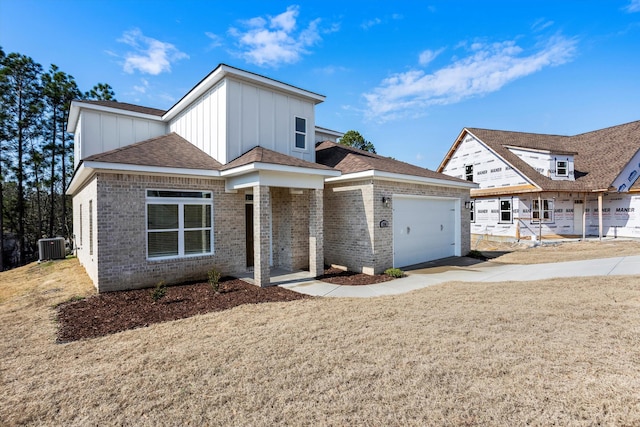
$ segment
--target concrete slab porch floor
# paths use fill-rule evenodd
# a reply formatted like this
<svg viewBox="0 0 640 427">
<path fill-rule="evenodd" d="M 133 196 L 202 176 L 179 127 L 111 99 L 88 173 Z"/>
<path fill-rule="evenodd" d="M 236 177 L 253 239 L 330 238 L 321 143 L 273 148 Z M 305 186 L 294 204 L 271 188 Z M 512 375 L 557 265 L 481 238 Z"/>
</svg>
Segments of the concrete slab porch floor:
<svg viewBox="0 0 640 427">
<path fill-rule="evenodd" d="M 554 263 L 526 265 L 502 264 L 465 257 L 454 257 L 408 267 L 406 277 L 388 282 L 361 286 L 344 286 L 318 281 L 311 277 L 307 271 L 287 272 L 280 270 L 272 270 L 271 283 L 301 293 L 314 296 L 337 297 L 370 297 L 400 294 L 446 282 L 455 281 L 478 282 L 528 281 L 565 277 L 605 276 L 614 275 L 640 275 L 640 256 L 632 256 Z M 250 272 L 241 279 L 251 282 Z"/>
</svg>

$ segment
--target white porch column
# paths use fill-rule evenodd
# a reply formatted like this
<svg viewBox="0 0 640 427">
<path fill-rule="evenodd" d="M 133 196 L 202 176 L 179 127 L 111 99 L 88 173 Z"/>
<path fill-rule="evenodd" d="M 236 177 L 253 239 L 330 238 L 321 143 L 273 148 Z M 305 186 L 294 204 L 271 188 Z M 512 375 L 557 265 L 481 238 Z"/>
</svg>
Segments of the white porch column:
<svg viewBox="0 0 640 427">
<path fill-rule="evenodd" d="M 324 242 L 323 227 L 323 189 L 315 189 L 310 190 L 309 211 L 309 267 L 311 276 L 315 277 L 323 274 L 324 270 L 324 255 L 323 246 Z"/>
<path fill-rule="evenodd" d="M 603 216 L 602 212 L 603 206 L 603 193 L 598 193 L 598 211 L 599 231 L 599 239 L 601 242 L 603 235 Z"/>
<path fill-rule="evenodd" d="M 270 223 L 271 225 L 270 191 L 269 187 L 257 185 L 253 187 L 254 243 L 254 281 L 257 286 L 266 287 L 270 285 Z"/>
</svg>

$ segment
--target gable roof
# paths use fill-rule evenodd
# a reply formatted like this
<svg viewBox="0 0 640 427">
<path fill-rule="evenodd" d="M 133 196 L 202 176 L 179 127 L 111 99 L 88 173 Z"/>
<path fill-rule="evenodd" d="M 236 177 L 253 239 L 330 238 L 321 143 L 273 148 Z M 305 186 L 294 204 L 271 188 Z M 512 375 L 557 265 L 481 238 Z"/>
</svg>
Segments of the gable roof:
<svg viewBox="0 0 640 427">
<path fill-rule="evenodd" d="M 472 128 L 464 128 L 437 170 L 442 171 L 452 155 L 467 134 L 471 134 L 513 167 L 524 175 L 542 191 L 606 191 L 640 148 L 640 121 L 629 123 L 572 136 L 552 135 Z M 560 154 L 574 154 L 575 181 L 564 181 L 554 180 L 541 174 L 514 153 L 508 148 L 519 148 L 545 151 Z M 640 184 L 636 183 L 635 188 Z"/>
<path fill-rule="evenodd" d="M 132 144 L 116 149 L 87 157 L 83 162 L 98 162 L 174 168 L 219 170 L 222 164 L 186 140 L 175 133 L 165 135 Z"/>
<path fill-rule="evenodd" d="M 329 141 L 320 142 L 316 147 L 316 161 L 321 164 L 340 170 L 343 174 L 349 174 L 370 171 L 376 171 L 432 179 L 449 181 L 459 183 L 472 184 L 468 181 L 456 178 L 387 157 Z"/>
<path fill-rule="evenodd" d="M 332 168 L 321 164 L 309 162 L 304 160 L 280 153 L 260 146 L 256 146 L 220 168 L 223 170 L 228 170 L 255 163 L 272 164 L 282 166 L 290 166 L 294 167 L 315 169 L 322 170 L 335 170 Z"/>
</svg>

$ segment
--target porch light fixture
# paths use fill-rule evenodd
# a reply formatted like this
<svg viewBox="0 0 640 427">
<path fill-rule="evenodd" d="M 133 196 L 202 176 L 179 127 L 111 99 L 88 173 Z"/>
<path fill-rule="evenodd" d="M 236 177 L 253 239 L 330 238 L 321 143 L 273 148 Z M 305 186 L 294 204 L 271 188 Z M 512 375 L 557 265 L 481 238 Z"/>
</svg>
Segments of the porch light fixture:
<svg viewBox="0 0 640 427">
<path fill-rule="evenodd" d="M 469 210 L 470 208 L 471 210 L 471 201 L 465 201 L 464 207 Z"/>
<path fill-rule="evenodd" d="M 382 199 L 382 203 L 384 207 L 389 207 L 390 203 L 390 198 L 388 197 L 383 196 Z"/>
</svg>

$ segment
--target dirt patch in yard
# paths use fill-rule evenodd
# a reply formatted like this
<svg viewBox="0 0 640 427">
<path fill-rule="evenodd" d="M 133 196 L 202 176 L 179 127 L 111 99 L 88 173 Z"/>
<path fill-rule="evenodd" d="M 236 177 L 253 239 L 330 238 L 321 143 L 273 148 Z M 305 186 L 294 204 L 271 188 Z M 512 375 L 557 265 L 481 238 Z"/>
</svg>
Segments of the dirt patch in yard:
<svg viewBox="0 0 640 427">
<path fill-rule="evenodd" d="M 582 260 L 640 255 L 640 240 L 634 239 L 625 240 L 619 239 L 603 239 L 602 241 L 596 240 L 554 242 L 544 241 L 541 245 L 533 246 L 531 242 L 522 243 L 495 242 L 484 240 L 475 243 L 473 249 L 478 251 L 494 262 L 509 264 L 542 264 L 546 263 L 576 261 Z"/>
</svg>

